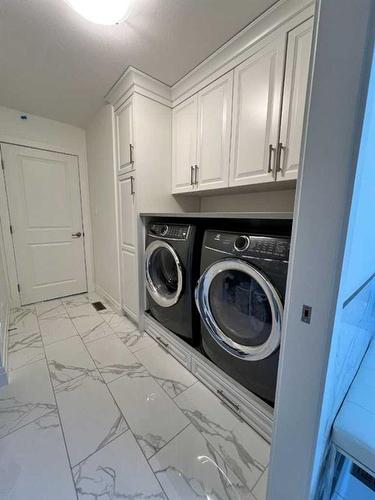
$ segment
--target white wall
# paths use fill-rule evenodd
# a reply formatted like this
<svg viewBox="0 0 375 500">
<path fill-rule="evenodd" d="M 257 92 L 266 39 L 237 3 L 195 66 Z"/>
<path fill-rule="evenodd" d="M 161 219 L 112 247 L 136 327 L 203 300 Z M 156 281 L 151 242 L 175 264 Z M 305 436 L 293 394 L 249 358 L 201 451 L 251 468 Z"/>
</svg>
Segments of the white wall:
<svg viewBox="0 0 375 500">
<path fill-rule="evenodd" d="M 119 280 L 120 274 L 118 258 L 116 216 L 115 182 L 114 163 L 113 125 L 112 105 L 104 105 L 92 120 L 87 130 L 87 148 L 89 171 L 89 182 L 93 239 L 94 255 L 95 282 L 99 291 L 103 291 L 118 303 L 120 302 L 120 285 Z"/>
<path fill-rule="evenodd" d="M 284 190 L 259 191 L 248 193 L 229 194 L 201 197 L 200 212 L 215 212 L 219 211 L 228 212 L 245 212 L 249 211 L 268 212 L 293 212 L 294 205 L 295 189 Z"/>
<path fill-rule="evenodd" d="M 321 469 L 324 464 L 323 459 L 328 450 L 329 440 L 333 422 L 360 364 L 369 342 L 375 331 L 375 279 L 373 279 L 345 306 L 345 302 L 375 274 L 375 237 L 374 224 L 375 202 L 375 58 L 374 60 L 367 102 L 351 208 L 337 308 L 325 389 L 315 465 L 314 478 L 316 483 Z"/>
<path fill-rule="evenodd" d="M 88 191 L 85 130 L 77 127 L 26 113 L 27 120 L 21 119 L 22 111 L 6 108 L 0 106 L 0 142 L 7 142 L 32 147 L 36 147 L 53 151 L 72 154 L 78 156 L 82 203 L 82 210 L 85 233 L 85 251 L 88 286 L 88 290 L 92 289 L 93 276 L 92 269 L 92 252 L 91 229 Z M 16 287 L 15 272 L 14 260 L 7 258 L 7 265 L 9 273 L 10 282 L 11 300 L 13 305 L 19 305 L 19 297 Z M 8 257 L 12 247 L 12 242 L 9 234 L 4 232 L 4 241 Z M 4 198 L 3 189 L 0 193 Z"/>
<path fill-rule="evenodd" d="M 28 120 L 23 120 L 19 117 L 24 114 L 20 111 L 0 106 L 0 138 L 2 141 L 19 142 L 23 145 L 27 145 L 39 147 L 43 145 L 47 148 L 62 152 L 69 152 L 75 154 L 85 154 L 86 147 L 85 142 L 85 131 L 80 128 L 34 115 L 27 114 Z"/>
</svg>

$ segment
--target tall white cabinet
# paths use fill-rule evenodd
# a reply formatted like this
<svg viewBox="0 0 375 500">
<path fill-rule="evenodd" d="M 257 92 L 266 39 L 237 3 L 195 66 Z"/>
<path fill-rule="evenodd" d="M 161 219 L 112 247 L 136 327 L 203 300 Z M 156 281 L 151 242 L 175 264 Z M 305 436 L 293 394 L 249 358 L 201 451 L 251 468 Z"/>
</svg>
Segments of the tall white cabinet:
<svg viewBox="0 0 375 500">
<path fill-rule="evenodd" d="M 139 259 L 143 243 L 142 236 L 139 232 L 139 212 L 166 212 L 197 211 L 199 207 L 198 200 L 193 199 L 179 200 L 172 196 L 170 188 L 172 148 L 172 111 L 169 96 L 170 88 L 132 68 L 130 68 L 107 98 L 114 108 L 114 129 L 116 160 L 115 168 L 118 215 L 118 241 L 121 276 L 119 277 L 121 286 L 121 306 L 126 315 L 136 322 L 138 322 L 140 312 L 139 279 L 142 263 Z"/>
</svg>

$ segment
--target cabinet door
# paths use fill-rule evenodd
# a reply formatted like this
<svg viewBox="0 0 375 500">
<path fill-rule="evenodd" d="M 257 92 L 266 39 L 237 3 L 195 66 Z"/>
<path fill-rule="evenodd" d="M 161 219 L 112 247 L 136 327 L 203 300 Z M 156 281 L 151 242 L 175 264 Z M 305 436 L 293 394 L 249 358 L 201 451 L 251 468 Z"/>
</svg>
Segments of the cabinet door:
<svg viewBox="0 0 375 500">
<path fill-rule="evenodd" d="M 281 123 L 280 138 L 280 146 L 284 146 L 281 151 L 280 162 L 277 175 L 277 180 L 295 179 L 297 177 L 300 159 L 301 142 L 303 130 L 303 123 L 306 100 L 310 57 L 313 27 L 313 17 L 291 31 L 288 35 L 285 77 Z"/>
<path fill-rule="evenodd" d="M 134 155 L 133 132 L 133 103 L 132 99 L 128 99 L 124 104 L 116 113 L 115 117 L 116 123 L 117 160 L 118 167 L 118 171 L 124 173 L 134 168 Z"/>
<path fill-rule="evenodd" d="M 122 278 L 122 308 L 134 321 L 138 322 L 138 304 L 139 300 L 138 291 L 138 270 L 137 257 L 135 253 L 126 249 L 121 249 L 121 256 Z"/>
<path fill-rule="evenodd" d="M 120 238 L 121 246 L 133 251 L 135 251 L 136 245 L 136 220 L 135 175 L 133 174 L 120 178 L 119 183 L 119 198 L 120 212 L 119 216 L 120 222 Z"/>
<path fill-rule="evenodd" d="M 120 178 L 119 181 L 119 209 L 120 239 L 121 269 L 121 299 L 122 307 L 126 313 L 130 315 L 134 320 L 138 321 L 138 278 L 137 255 L 136 203 L 135 186 L 135 175 L 132 173 Z"/>
<path fill-rule="evenodd" d="M 205 190 L 226 187 L 228 186 L 229 163 L 232 105 L 233 72 L 230 72 L 211 84 L 200 92 L 198 96 L 198 152 L 197 165 L 195 175 L 195 180 L 198 190 Z"/>
<path fill-rule="evenodd" d="M 192 168 L 197 162 L 197 103 L 198 97 L 195 95 L 176 107 L 173 111 L 173 133 L 172 156 L 172 193 L 178 193 L 193 191 L 193 183 Z"/>
<path fill-rule="evenodd" d="M 275 155 L 275 149 L 277 144 L 280 112 L 286 35 L 278 38 L 259 50 L 235 69 L 234 74 L 234 88 L 232 138 L 230 173 L 229 182 L 230 186 L 241 186 L 272 181 Z"/>
</svg>

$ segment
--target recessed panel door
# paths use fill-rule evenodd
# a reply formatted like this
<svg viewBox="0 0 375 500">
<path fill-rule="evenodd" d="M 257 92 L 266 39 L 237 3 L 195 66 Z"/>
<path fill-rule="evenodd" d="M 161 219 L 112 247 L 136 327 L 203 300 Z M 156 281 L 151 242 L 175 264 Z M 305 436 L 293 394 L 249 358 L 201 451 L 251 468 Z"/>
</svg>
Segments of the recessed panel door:
<svg viewBox="0 0 375 500">
<path fill-rule="evenodd" d="M 286 41 L 285 36 L 281 36 L 260 49 L 251 56 L 234 70 L 234 90 L 231 158 L 229 186 L 235 186 L 247 185 L 274 181 L 275 155 L 278 137 L 283 77 L 285 45 Z"/>
<path fill-rule="evenodd" d="M 277 180 L 285 180 L 297 178 L 299 166 L 304 117 L 307 92 L 309 69 L 309 64 L 312 40 L 313 26 L 313 18 L 311 18 L 289 32 L 288 37 L 282 114 L 280 136 L 280 159 L 278 167 Z"/>
<path fill-rule="evenodd" d="M 73 156 L 25 147 L 1 144 L 1 148 L 4 161 L 6 186 L 13 234 L 13 241 L 17 272 L 20 289 L 21 303 L 25 304 L 83 292 L 87 290 L 81 205 L 80 184 L 77 158 Z"/>
<path fill-rule="evenodd" d="M 211 84 L 200 92 L 198 98 L 198 156 L 197 163 L 194 174 L 194 182 L 198 190 L 204 190 L 222 188 L 228 186 L 229 161 L 231 128 L 233 72 L 230 72 Z"/>
<path fill-rule="evenodd" d="M 173 111 L 173 132 L 172 155 L 172 193 L 179 193 L 188 192 L 194 190 L 194 169 L 197 162 L 197 133 L 198 99 L 196 94 L 176 107 Z"/>
</svg>

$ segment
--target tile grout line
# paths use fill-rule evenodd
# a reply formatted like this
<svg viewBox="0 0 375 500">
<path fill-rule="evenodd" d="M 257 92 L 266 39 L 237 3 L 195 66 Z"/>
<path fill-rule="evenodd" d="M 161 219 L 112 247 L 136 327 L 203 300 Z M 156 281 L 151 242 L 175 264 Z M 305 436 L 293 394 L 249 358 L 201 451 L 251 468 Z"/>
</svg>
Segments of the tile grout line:
<svg viewBox="0 0 375 500">
<path fill-rule="evenodd" d="M 122 411 L 118 405 L 107 383 L 101 373 L 94 358 L 92 356 L 87 347 L 85 343 L 81 338 L 82 343 L 84 344 L 85 348 L 93 362 L 97 370 L 113 400 L 120 413 L 127 425 L 128 429 L 113 439 L 84 459 L 74 466 L 75 467 L 82 463 L 90 457 L 96 453 L 103 449 L 112 442 L 116 440 L 126 433 L 130 432 L 134 440 L 136 445 L 144 457 L 145 461 L 148 466 L 151 473 L 159 485 L 162 491 L 168 500 L 169 498 L 159 480 L 150 465 L 149 462 L 137 440 L 131 428 L 131 427 Z M 109 327 L 117 337 L 121 340 L 114 331 L 112 327 L 105 321 Z M 123 374 L 115 380 L 117 380 L 127 374 Z M 142 366 L 144 364 L 140 363 Z M 151 375 L 150 373 L 151 378 L 153 378 Z M 147 373 L 149 373 L 147 369 Z"/>
<path fill-rule="evenodd" d="M 1 440 L 15 433 L 31 424 L 33 424 L 38 420 L 56 411 L 56 409 L 52 409 L 54 410 L 50 410 L 42 415 L 39 416 L 15 429 L 12 430 L 3 436 L 0 437 L 0 443 L 1 441 Z M 44 360 L 39 360 L 42 361 Z"/>
<path fill-rule="evenodd" d="M 42 337 L 42 343 L 46 361 L 49 378 L 56 406 L 56 411 L 59 421 L 60 428 L 64 443 L 67 458 L 71 476 L 74 489 L 76 495 L 76 499 L 79 500 L 78 493 L 76 487 L 70 458 L 66 441 L 64 430 L 62 424 L 58 403 L 56 396 L 55 391 L 53 384 L 48 361 L 45 348 L 44 342 Z M 39 316 L 36 314 L 38 325 L 40 330 Z M 65 310 L 65 304 L 61 303 Z"/>
</svg>

